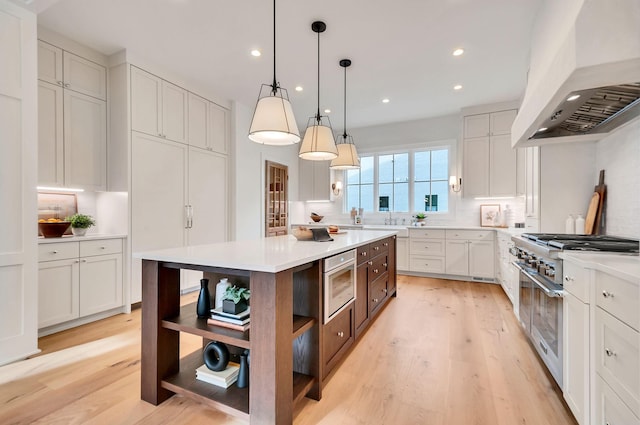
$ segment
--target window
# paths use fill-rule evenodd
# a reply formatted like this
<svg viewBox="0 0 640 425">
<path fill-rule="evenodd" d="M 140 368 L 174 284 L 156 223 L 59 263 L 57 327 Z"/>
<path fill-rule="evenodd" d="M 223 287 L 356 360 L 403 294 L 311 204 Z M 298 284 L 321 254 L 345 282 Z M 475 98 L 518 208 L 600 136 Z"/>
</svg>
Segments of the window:
<svg viewBox="0 0 640 425">
<path fill-rule="evenodd" d="M 361 208 L 369 212 L 381 211 L 408 212 L 418 211 L 449 212 L 449 188 L 448 184 L 449 166 L 449 148 L 439 148 L 437 149 L 417 149 L 403 152 L 376 154 L 361 157 L 361 169 L 346 171 L 346 203 L 344 207 L 346 212 L 352 207 Z"/>
</svg>

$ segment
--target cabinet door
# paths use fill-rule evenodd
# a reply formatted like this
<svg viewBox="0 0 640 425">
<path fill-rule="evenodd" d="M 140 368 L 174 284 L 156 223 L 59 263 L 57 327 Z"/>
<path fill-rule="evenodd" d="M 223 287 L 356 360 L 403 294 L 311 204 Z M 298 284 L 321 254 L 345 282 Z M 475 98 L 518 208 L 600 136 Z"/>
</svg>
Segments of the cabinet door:
<svg viewBox="0 0 640 425">
<path fill-rule="evenodd" d="M 490 154 L 488 137 L 478 138 L 479 139 L 465 140 L 463 143 L 463 172 L 464 178 L 463 191 L 465 197 L 484 196 L 488 196 L 489 192 L 489 171 L 488 167 Z"/>
<path fill-rule="evenodd" d="M 469 264 L 468 274 L 473 277 L 494 278 L 495 276 L 495 250 L 493 241 L 470 241 L 468 250 Z"/>
<path fill-rule="evenodd" d="M 327 324 L 323 326 L 323 358 L 324 366 L 322 375 L 324 379 L 340 360 L 348 349 L 354 343 L 353 324 L 353 320 L 354 316 L 352 307 L 348 307 L 336 316 Z"/>
<path fill-rule="evenodd" d="M 65 89 L 64 98 L 64 162 L 65 185 L 73 187 L 80 187 L 95 190 L 104 190 L 106 186 L 106 102 L 98 99 Z"/>
<path fill-rule="evenodd" d="M 446 274 L 459 275 L 465 276 L 469 274 L 469 266 L 468 268 L 469 261 L 468 244 L 466 240 L 455 240 L 446 242 L 445 270 Z"/>
<path fill-rule="evenodd" d="M 329 161 L 315 161 L 299 160 L 299 194 L 301 200 L 309 201 L 318 200 L 330 200 L 330 176 Z"/>
<path fill-rule="evenodd" d="M 369 265 L 365 263 L 357 267 L 356 284 L 356 298 L 354 302 L 354 317 L 356 338 L 365 329 L 369 322 L 369 312 L 368 271 Z"/>
<path fill-rule="evenodd" d="M 162 134 L 165 138 L 186 144 L 187 140 L 186 134 L 187 128 L 186 114 L 187 110 L 187 91 L 175 85 L 163 80 L 162 85 Z"/>
<path fill-rule="evenodd" d="M 490 196 L 515 196 L 517 179 L 516 170 L 516 150 L 511 148 L 511 139 L 509 134 L 490 137 L 490 144 L 489 179 L 490 183 L 489 192 Z"/>
<path fill-rule="evenodd" d="M 577 422 L 581 425 L 589 424 L 589 390 L 590 386 L 589 379 L 589 305 L 585 304 L 566 291 L 563 300 L 563 395 Z"/>
<path fill-rule="evenodd" d="M 80 263 L 80 304 L 79 312 L 80 316 L 86 316 L 122 306 L 123 302 L 122 256 L 123 254 L 106 255 L 81 258 Z"/>
<path fill-rule="evenodd" d="M 64 121 L 63 116 L 63 88 L 59 86 L 40 81 L 38 91 L 38 184 L 45 186 L 64 186 L 64 156 L 63 125 Z"/>
<path fill-rule="evenodd" d="M 45 42 L 38 40 L 38 79 L 62 87 L 63 85 L 63 53 L 62 49 Z"/>
<path fill-rule="evenodd" d="M 65 88 L 106 101 L 106 68 L 98 64 L 68 52 L 63 51 L 63 68 L 64 84 Z"/>
<path fill-rule="evenodd" d="M 224 154 L 228 154 L 229 126 L 229 115 L 227 110 L 209 101 L 209 119 L 208 134 L 209 138 L 208 143 L 209 147 L 214 151 Z"/>
<path fill-rule="evenodd" d="M 187 146 L 180 144 L 134 132 L 132 136 L 132 177 L 130 199 L 132 211 L 131 224 L 132 251 L 159 249 L 183 246 L 184 242 L 187 215 L 186 210 L 185 181 L 187 154 Z M 138 302 L 141 298 L 141 261 L 134 259 L 132 265 L 131 288 L 131 302 Z"/>
<path fill-rule="evenodd" d="M 517 114 L 517 110 L 505 110 L 507 111 L 494 112 L 490 114 L 490 130 L 492 136 L 501 135 L 506 135 L 511 133 L 511 128 Z"/>
<path fill-rule="evenodd" d="M 162 83 L 161 79 L 140 69 L 135 67 L 131 67 L 131 103 L 132 129 L 138 131 L 155 136 L 162 137 L 161 122 L 161 109 Z"/>
<path fill-rule="evenodd" d="M 192 93 L 188 93 L 188 141 L 189 145 L 204 149 L 208 148 L 207 135 L 208 107 L 209 102 L 206 100 Z"/>
<path fill-rule="evenodd" d="M 464 139 L 473 138 L 484 137 L 488 137 L 490 134 L 490 118 L 489 114 L 480 114 L 478 115 L 464 116 Z"/>
<path fill-rule="evenodd" d="M 531 218 L 538 218 L 539 198 L 539 147 L 531 147 L 526 148 L 525 169 L 525 216 Z"/>
<path fill-rule="evenodd" d="M 227 193 L 227 161 L 226 157 L 210 152 L 197 149 L 189 148 L 188 185 L 188 205 L 190 205 L 192 217 L 190 221 L 190 228 L 188 232 L 188 245 L 207 244 L 226 241 L 228 232 Z"/>
<path fill-rule="evenodd" d="M 396 252 L 397 256 L 396 257 L 397 261 L 396 266 L 398 270 L 409 271 L 409 251 L 408 242 L 409 242 L 408 238 L 404 238 L 398 237 L 396 240 Z"/>
<path fill-rule="evenodd" d="M 79 316 L 79 259 L 71 259 L 43 262 L 39 263 L 38 284 L 38 328 L 42 328 L 78 318 Z"/>
</svg>

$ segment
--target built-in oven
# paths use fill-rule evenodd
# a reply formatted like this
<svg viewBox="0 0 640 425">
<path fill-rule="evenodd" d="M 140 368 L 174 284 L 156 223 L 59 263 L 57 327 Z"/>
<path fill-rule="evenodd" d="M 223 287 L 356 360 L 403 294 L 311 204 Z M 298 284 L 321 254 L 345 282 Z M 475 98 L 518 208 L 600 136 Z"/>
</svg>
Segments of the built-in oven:
<svg viewBox="0 0 640 425">
<path fill-rule="evenodd" d="M 541 273 L 548 265 L 541 265 L 539 259 L 531 263 L 525 259 L 524 261 L 514 261 L 514 265 L 519 271 L 519 319 L 537 352 L 558 384 L 562 389 L 562 373 L 563 299 L 563 288 L 548 277 L 546 273 Z"/>
<path fill-rule="evenodd" d="M 356 296 L 356 248 L 325 259 L 323 266 L 324 317 L 324 323 L 327 323 L 340 312 L 349 306 Z"/>
</svg>

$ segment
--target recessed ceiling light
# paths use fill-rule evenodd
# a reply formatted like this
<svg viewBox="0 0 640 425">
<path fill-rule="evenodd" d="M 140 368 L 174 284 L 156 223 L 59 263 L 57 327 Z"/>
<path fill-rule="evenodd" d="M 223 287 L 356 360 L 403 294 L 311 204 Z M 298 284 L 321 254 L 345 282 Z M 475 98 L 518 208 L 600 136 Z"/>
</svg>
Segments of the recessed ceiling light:
<svg viewBox="0 0 640 425">
<path fill-rule="evenodd" d="M 455 90 L 460 90 L 464 87 L 463 86 L 459 84 L 457 85 L 456 85 L 452 88 Z"/>
<path fill-rule="evenodd" d="M 581 96 L 578 94 L 574 95 L 573 95 L 567 98 L 567 101 L 573 101 L 579 98 Z"/>
<path fill-rule="evenodd" d="M 261 51 L 257 49 L 253 49 L 255 50 L 251 50 L 251 55 L 255 57 L 257 57 L 261 56 Z"/>
<path fill-rule="evenodd" d="M 538 129 L 537 132 L 543 132 L 547 130 L 549 128 L 545 127 L 542 127 Z"/>
<path fill-rule="evenodd" d="M 385 99 L 382 99 L 382 103 L 388 103 L 391 101 L 387 98 L 383 98 Z"/>
<path fill-rule="evenodd" d="M 453 51 L 453 56 L 460 56 L 464 53 L 464 49 L 460 48 L 458 48 Z"/>
<path fill-rule="evenodd" d="M 299 91 L 297 92 L 303 91 L 303 87 L 301 86 L 296 86 L 295 89 L 295 91 Z"/>
<path fill-rule="evenodd" d="M 324 113 L 331 113 L 331 110 L 330 109 L 326 109 L 325 108 Z"/>
</svg>

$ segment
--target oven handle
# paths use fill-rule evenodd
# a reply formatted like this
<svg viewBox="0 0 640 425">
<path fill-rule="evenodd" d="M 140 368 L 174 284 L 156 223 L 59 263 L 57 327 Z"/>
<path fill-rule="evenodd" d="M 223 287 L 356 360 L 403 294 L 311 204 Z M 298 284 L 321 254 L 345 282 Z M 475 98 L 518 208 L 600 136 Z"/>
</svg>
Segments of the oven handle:
<svg viewBox="0 0 640 425">
<path fill-rule="evenodd" d="M 539 279 L 532 273 L 520 264 L 515 261 L 511 263 L 522 273 L 532 281 L 544 292 L 546 296 L 551 297 L 563 297 L 563 290 L 559 288 L 548 287 L 549 285 Z"/>
<path fill-rule="evenodd" d="M 334 274 L 347 268 L 356 265 L 356 259 L 354 258 L 352 259 L 346 260 L 346 261 L 340 264 L 335 266 L 329 270 L 325 270 L 323 274 L 326 276 Z"/>
</svg>

